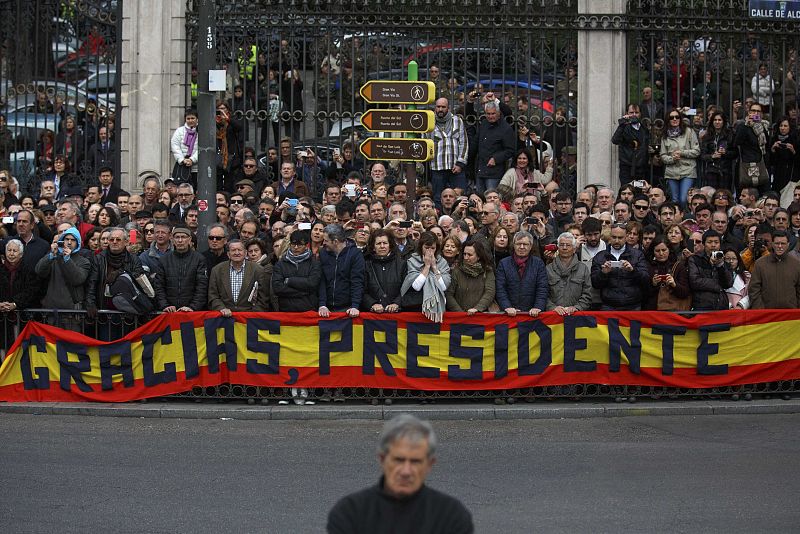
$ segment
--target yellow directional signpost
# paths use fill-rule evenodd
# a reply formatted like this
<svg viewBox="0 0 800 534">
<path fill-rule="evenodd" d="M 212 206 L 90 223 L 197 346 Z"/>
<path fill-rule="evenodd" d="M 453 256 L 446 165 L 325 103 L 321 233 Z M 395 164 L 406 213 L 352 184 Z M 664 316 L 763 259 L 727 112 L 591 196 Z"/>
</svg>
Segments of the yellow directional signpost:
<svg viewBox="0 0 800 534">
<path fill-rule="evenodd" d="M 433 131 L 435 120 L 435 115 L 433 111 L 427 110 L 405 110 L 383 109 L 372 109 L 365 112 L 361 117 L 361 123 L 368 131 L 375 132 L 427 133 Z"/>
<path fill-rule="evenodd" d="M 372 80 L 365 83 L 360 89 L 360 93 L 365 100 L 370 103 L 414 105 L 424 105 L 432 103 L 435 97 L 435 85 L 428 81 L 390 81 Z M 361 122 L 367 130 L 374 132 L 426 133 L 433 130 L 435 122 L 435 114 L 429 110 L 370 109 L 361 116 Z M 390 138 L 372 137 L 362 142 L 359 148 L 364 157 L 370 160 L 394 160 L 412 162 L 423 162 L 432 160 L 434 149 L 432 140 L 415 138 Z"/>
<path fill-rule="evenodd" d="M 428 139 L 408 139 L 371 137 L 362 142 L 359 148 L 364 157 L 370 160 L 391 160 L 421 162 L 429 161 L 433 157 L 434 151 L 434 145 L 432 140 Z"/>
<path fill-rule="evenodd" d="M 360 93 L 366 102 L 371 103 L 401 104 L 414 105 L 424 105 L 433 103 L 436 93 L 435 83 L 428 81 L 387 81 L 373 80 L 365 83 L 360 89 Z"/>
</svg>

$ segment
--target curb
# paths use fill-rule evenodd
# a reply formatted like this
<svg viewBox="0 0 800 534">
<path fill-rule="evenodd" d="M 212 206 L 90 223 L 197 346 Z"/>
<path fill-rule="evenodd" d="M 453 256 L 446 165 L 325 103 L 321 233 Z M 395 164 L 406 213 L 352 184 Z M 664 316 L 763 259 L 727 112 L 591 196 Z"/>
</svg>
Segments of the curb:
<svg viewBox="0 0 800 534">
<path fill-rule="evenodd" d="M 400 413 L 409 413 L 425 419 L 436 420 L 510 420 L 533 419 L 575 419 L 607 417 L 727 415 L 748 414 L 800 414 L 800 399 L 787 400 L 725 401 L 641 402 L 633 404 L 603 403 L 580 404 L 568 403 L 529 404 L 506 406 L 467 406 L 455 404 L 429 405 L 357 406 L 224 406 L 172 403 L 0 403 L 0 414 L 63 415 L 181 419 L 291 420 L 387 420 Z"/>
</svg>

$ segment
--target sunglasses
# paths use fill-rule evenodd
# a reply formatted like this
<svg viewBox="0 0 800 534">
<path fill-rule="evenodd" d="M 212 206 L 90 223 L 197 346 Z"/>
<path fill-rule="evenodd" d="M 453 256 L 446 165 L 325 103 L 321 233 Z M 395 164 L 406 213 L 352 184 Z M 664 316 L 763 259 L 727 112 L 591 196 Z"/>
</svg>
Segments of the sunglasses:
<svg viewBox="0 0 800 534">
<path fill-rule="evenodd" d="M 220 241 L 225 239 L 225 237 L 223 236 L 208 236 L 208 240 L 216 241 Z"/>
<path fill-rule="evenodd" d="M 680 119 L 680 116 L 676 115 L 670 115 L 669 118 L 671 120 Z"/>
<path fill-rule="evenodd" d="M 230 204 L 243 204 L 243 200 L 232 200 L 231 199 Z"/>
<path fill-rule="evenodd" d="M 634 205 L 634 208 L 637 209 L 641 210 L 645 210 L 649 209 L 649 205 Z"/>
</svg>

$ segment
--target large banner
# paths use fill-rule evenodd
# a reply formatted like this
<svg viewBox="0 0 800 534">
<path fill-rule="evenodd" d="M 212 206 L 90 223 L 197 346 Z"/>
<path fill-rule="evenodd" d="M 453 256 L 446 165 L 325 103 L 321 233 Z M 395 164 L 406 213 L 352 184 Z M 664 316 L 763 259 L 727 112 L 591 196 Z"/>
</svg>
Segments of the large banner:
<svg viewBox="0 0 800 534">
<path fill-rule="evenodd" d="M 28 323 L 0 368 L 0 401 L 127 401 L 188 391 L 195 386 L 212 386 L 226 383 L 275 387 L 355 387 L 442 390 L 506 389 L 584 383 L 704 388 L 800 378 L 800 310 L 784 311 L 769 310 L 707 313 L 692 317 L 660 312 L 584 313 L 564 318 L 549 312 L 537 318 L 447 313 L 445 323 L 436 324 L 415 313 L 384 315 L 365 313 L 355 320 L 338 313 L 325 320 L 314 314 L 247 313 L 224 319 L 218 312 L 164 314 L 117 341 L 106 343 L 79 334 L 37 323 Z"/>
</svg>

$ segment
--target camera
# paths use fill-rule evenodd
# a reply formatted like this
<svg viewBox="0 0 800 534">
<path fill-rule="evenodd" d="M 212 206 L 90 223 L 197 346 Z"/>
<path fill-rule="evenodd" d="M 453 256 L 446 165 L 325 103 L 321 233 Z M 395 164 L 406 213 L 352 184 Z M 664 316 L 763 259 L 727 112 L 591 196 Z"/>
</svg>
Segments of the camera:
<svg viewBox="0 0 800 534">
<path fill-rule="evenodd" d="M 259 216 L 259 221 L 262 226 L 268 222 L 268 217 L 264 214 Z"/>
<path fill-rule="evenodd" d="M 759 256 L 763 254 L 764 250 L 766 247 L 764 240 L 759 238 L 754 241 L 754 245 L 753 248 L 756 255 Z"/>
<path fill-rule="evenodd" d="M 477 206 L 476 202 L 472 200 L 469 200 L 468 203 L 468 207 L 471 208 L 476 208 Z"/>
<path fill-rule="evenodd" d="M 744 214 L 746 218 L 747 217 L 753 217 L 755 214 L 754 210 L 746 210 Z"/>
<path fill-rule="evenodd" d="M 643 180 L 634 180 L 632 183 L 633 187 L 641 189 L 645 187 L 645 181 Z"/>
<path fill-rule="evenodd" d="M 712 251 L 711 253 L 711 257 L 712 261 L 718 261 L 722 259 L 723 257 L 723 252 L 721 251 Z"/>
<path fill-rule="evenodd" d="M 401 228 L 411 228 L 413 224 L 413 221 L 408 220 L 406 221 L 401 221 L 398 223 L 398 227 Z"/>
</svg>

